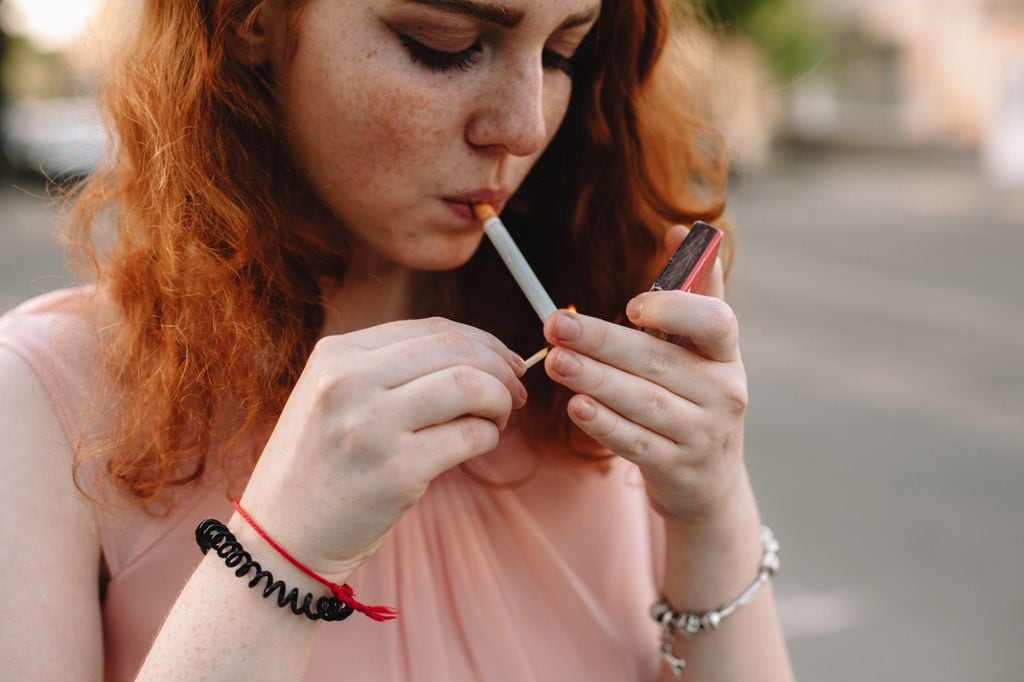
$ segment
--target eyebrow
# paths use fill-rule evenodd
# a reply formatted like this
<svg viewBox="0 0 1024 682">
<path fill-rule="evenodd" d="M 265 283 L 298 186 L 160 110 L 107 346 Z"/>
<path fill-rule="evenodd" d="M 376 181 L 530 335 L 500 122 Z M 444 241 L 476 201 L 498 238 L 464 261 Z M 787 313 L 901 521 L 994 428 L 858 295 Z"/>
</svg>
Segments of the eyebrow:
<svg viewBox="0 0 1024 682">
<path fill-rule="evenodd" d="M 525 12 L 500 5 L 481 2 L 474 0 L 408 0 L 414 3 L 428 6 L 448 12 L 466 14 L 486 22 L 508 29 L 514 28 L 520 24 L 525 16 Z"/>
<path fill-rule="evenodd" d="M 516 28 L 526 16 L 524 11 L 507 7 L 502 5 L 482 2 L 475 0 L 407 0 L 413 3 L 429 6 L 447 12 L 465 14 L 486 22 L 508 29 Z M 600 5 L 596 5 L 588 10 L 572 15 L 558 27 L 560 31 L 589 23 L 598 17 Z"/>
</svg>

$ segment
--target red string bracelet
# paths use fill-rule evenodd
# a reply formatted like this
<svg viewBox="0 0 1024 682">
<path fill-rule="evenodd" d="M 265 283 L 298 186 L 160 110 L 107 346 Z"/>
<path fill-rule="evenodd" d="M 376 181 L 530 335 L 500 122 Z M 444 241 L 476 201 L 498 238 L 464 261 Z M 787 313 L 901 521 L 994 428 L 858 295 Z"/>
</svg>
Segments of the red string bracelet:
<svg viewBox="0 0 1024 682">
<path fill-rule="evenodd" d="M 271 538 L 252 518 L 241 506 L 239 501 L 233 501 L 233 507 L 246 522 L 269 544 L 282 556 L 297 568 L 307 575 L 328 588 L 336 599 L 358 611 L 377 621 L 384 621 L 391 620 L 397 617 L 398 611 L 390 607 L 365 605 L 356 600 L 352 588 L 347 584 L 339 585 L 330 581 L 311 570 L 296 559 Z"/>
</svg>

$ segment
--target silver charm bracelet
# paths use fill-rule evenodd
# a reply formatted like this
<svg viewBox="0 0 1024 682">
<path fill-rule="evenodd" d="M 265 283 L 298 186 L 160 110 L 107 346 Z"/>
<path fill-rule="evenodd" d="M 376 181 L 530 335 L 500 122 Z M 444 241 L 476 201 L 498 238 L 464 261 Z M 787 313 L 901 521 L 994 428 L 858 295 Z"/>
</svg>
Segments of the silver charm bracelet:
<svg viewBox="0 0 1024 682">
<path fill-rule="evenodd" d="M 651 608 L 651 615 L 662 627 L 661 655 L 678 680 L 681 676 L 686 664 L 684 660 L 672 654 L 672 644 L 676 633 L 680 633 L 687 638 L 693 638 L 705 631 L 717 629 L 725 619 L 731 615 L 739 608 L 750 603 L 765 584 L 778 572 L 780 565 L 779 554 L 779 544 L 770 528 L 764 525 L 761 534 L 763 553 L 758 573 L 752 584 L 737 597 L 717 608 L 701 613 L 682 613 L 674 611 L 669 603 L 662 597 Z"/>
</svg>

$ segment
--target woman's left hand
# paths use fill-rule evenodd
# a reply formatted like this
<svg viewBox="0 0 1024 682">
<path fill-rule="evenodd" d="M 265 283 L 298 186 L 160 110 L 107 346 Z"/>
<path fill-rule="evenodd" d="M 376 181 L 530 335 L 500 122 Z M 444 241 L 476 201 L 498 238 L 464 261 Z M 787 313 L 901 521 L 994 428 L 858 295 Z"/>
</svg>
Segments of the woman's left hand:
<svg viewBox="0 0 1024 682">
<path fill-rule="evenodd" d="M 656 329 L 688 339 L 690 348 L 679 346 L 634 329 L 563 310 L 550 317 L 544 327 L 545 337 L 554 347 L 544 364 L 550 377 L 576 393 L 567 406 L 570 417 L 586 434 L 608 449 L 640 466 L 653 507 L 669 521 L 686 525 L 702 525 L 746 482 L 743 460 L 743 423 L 747 402 L 747 384 L 739 350 L 737 321 L 731 309 L 720 297 L 723 290 L 721 267 L 716 266 L 708 296 L 672 291 L 642 293 L 629 302 L 626 315 L 636 327 Z M 685 233 L 676 229 L 665 241 L 677 244 Z"/>
</svg>

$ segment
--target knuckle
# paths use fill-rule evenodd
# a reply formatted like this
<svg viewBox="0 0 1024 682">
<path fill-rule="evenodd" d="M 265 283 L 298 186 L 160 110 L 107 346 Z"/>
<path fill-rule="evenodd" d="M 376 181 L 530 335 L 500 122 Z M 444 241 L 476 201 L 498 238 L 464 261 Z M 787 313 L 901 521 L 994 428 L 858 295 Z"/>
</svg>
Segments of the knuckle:
<svg viewBox="0 0 1024 682">
<path fill-rule="evenodd" d="M 608 441 L 614 439 L 618 427 L 615 419 L 611 418 L 607 415 L 599 413 L 599 418 L 595 419 L 589 427 L 592 434 L 602 440 Z"/>
<path fill-rule="evenodd" d="M 342 441 L 350 442 L 356 439 L 363 430 L 363 421 L 358 415 L 351 413 L 347 413 L 339 416 L 334 420 L 334 430 L 335 438 Z"/>
<path fill-rule="evenodd" d="M 453 331 L 453 323 L 449 320 L 443 317 L 438 316 L 434 316 L 421 320 L 421 323 L 425 326 L 427 331 L 431 334 L 438 335 Z"/>
<path fill-rule="evenodd" d="M 333 405 L 342 394 L 349 388 L 351 381 L 351 376 L 347 373 L 332 367 L 320 369 L 315 375 L 314 392 L 318 403 L 329 405 Z"/>
<path fill-rule="evenodd" d="M 646 394 L 641 401 L 641 408 L 642 420 L 650 420 L 656 418 L 665 413 L 668 407 L 668 403 L 665 395 L 661 391 L 653 390 Z"/>
<path fill-rule="evenodd" d="M 633 457 L 639 459 L 646 458 L 653 451 L 653 444 L 650 438 L 645 434 L 640 432 L 631 439 L 630 452 Z"/>
<path fill-rule="evenodd" d="M 513 398 L 511 393 L 507 387 L 496 382 L 495 385 L 496 398 L 500 403 L 499 408 L 501 412 L 506 414 L 511 413 L 513 404 Z"/>
<path fill-rule="evenodd" d="M 592 348 L 596 349 L 603 349 L 608 342 L 608 327 L 604 324 L 596 324 L 594 326 Z"/>
<path fill-rule="evenodd" d="M 316 341 L 307 359 L 306 364 L 307 367 L 318 367 L 329 363 L 331 358 L 337 355 L 337 350 L 339 345 L 339 341 L 336 337 L 326 336 Z"/>
<path fill-rule="evenodd" d="M 667 344 L 660 343 L 656 344 L 651 344 L 650 350 L 645 356 L 646 360 L 645 373 L 653 378 L 658 379 L 663 378 L 670 374 L 674 369 L 676 364 L 675 348 Z"/>
<path fill-rule="evenodd" d="M 451 352 L 460 357 L 468 356 L 473 354 L 474 346 L 471 340 L 464 335 L 452 329 L 448 329 L 438 335 L 438 341 Z"/>
<path fill-rule="evenodd" d="M 706 313 L 706 323 L 709 331 L 715 338 L 728 339 L 735 339 L 738 335 L 738 324 L 736 316 L 732 308 L 722 300 L 715 298 L 709 298 L 709 304 Z"/>
<path fill-rule="evenodd" d="M 587 368 L 590 363 L 584 362 L 584 376 L 588 378 L 586 382 L 590 393 L 597 394 L 601 394 L 608 380 L 609 375 L 608 370 L 601 366 Z"/>
<path fill-rule="evenodd" d="M 460 439 L 469 452 L 479 452 L 488 451 L 497 446 L 499 435 L 496 425 L 488 421 L 479 419 L 467 420 L 460 425 Z"/>
<path fill-rule="evenodd" d="M 366 468 L 370 466 L 369 462 L 374 459 L 371 454 L 379 451 L 376 440 L 372 435 L 373 431 L 369 427 L 371 423 L 366 414 L 359 412 L 346 412 L 338 414 L 332 414 L 327 422 L 324 433 L 324 443 L 330 452 L 361 468 Z"/>
<path fill-rule="evenodd" d="M 723 392 L 723 399 L 726 406 L 729 411 L 734 414 L 743 414 L 747 409 L 749 402 L 749 394 L 747 385 L 745 381 L 737 380 L 729 381 Z"/>
<path fill-rule="evenodd" d="M 483 381 L 480 372 L 469 366 L 461 365 L 452 369 L 452 378 L 455 385 L 462 393 L 471 395 L 477 394 L 483 390 Z"/>
</svg>

